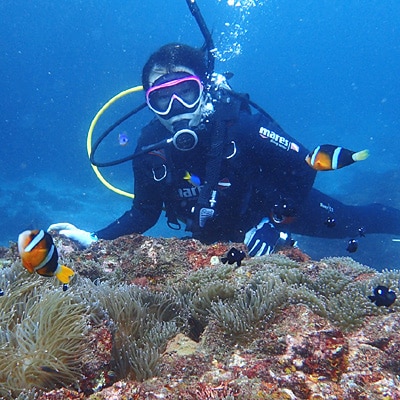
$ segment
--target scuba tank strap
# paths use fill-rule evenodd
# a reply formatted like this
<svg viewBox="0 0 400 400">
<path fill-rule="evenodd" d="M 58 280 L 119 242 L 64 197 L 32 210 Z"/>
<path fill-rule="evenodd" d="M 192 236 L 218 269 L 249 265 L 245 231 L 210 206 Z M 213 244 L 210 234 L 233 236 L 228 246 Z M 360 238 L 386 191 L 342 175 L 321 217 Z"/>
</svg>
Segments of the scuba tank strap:
<svg viewBox="0 0 400 400">
<path fill-rule="evenodd" d="M 188 221 L 186 229 L 187 230 L 191 231 L 194 238 L 200 238 L 202 229 L 205 225 L 207 221 L 215 216 L 215 206 L 217 202 L 217 192 L 216 187 L 220 178 L 221 166 L 223 157 L 223 153 L 227 130 L 227 121 L 219 118 L 215 121 L 215 131 L 212 138 L 210 150 L 207 156 L 206 166 L 205 181 L 196 204 L 192 210 L 193 217 Z"/>
<path fill-rule="evenodd" d="M 229 96 L 229 91 L 223 90 L 218 91 L 219 98 L 215 105 L 215 114 L 214 112 L 215 123 L 214 132 L 211 139 L 210 149 L 207 156 L 205 179 L 206 183 L 202 189 L 198 201 L 199 204 L 205 204 L 209 201 L 211 207 L 214 207 L 215 201 L 215 195 L 213 194 L 220 178 L 222 161 L 224 157 L 224 152 L 225 146 L 228 142 L 228 125 L 238 117 L 240 110 L 241 102 Z"/>
<path fill-rule="evenodd" d="M 227 130 L 227 121 L 218 118 L 215 123 L 215 131 L 212 138 L 210 149 L 207 156 L 205 176 L 205 183 L 199 195 L 198 204 L 210 206 L 212 209 L 215 204 L 215 195 L 212 194 L 220 178 L 221 167 L 226 136 Z"/>
<path fill-rule="evenodd" d="M 176 169 L 172 161 L 171 148 L 170 146 L 165 146 L 165 151 L 167 170 L 168 171 L 166 180 L 163 188 L 164 192 L 163 196 L 164 198 L 164 208 L 167 220 L 168 227 L 174 230 L 181 230 L 181 225 L 177 217 L 176 206 L 175 191 L 175 187 Z"/>
</svg>

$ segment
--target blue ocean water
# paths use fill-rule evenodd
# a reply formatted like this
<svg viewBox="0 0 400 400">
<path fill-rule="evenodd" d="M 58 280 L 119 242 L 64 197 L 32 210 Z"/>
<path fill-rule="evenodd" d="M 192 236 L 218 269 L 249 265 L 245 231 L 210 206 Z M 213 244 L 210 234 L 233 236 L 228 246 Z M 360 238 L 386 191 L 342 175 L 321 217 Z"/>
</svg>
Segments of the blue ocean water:
<svg viewBox="0 0 400 400">
<path fill-rule="evenodd" d="M 28 228 L 47 227 L 50 223 L 67 221 L 87 230 L 100 229 L 130 208 L 131 200 L 117 195 L 106 189 L 95 176 L 88 161 L 86 150 L 86 136 L 92 118 L 105 102 L 120 91 L 140 84 L 141 69 L 150 54 L 163 44 L 174 41 L 200 46 L 204 41 L 184 0 L 166 2 L 161 0 L 131 1 L 37 1 L 1 1 L 0 49 L 2 86 L 0 108 L 0 129 L 2 141 L 0 148 L 0 246 L 15 241 L 20 231 Z M 339 171 L 319 174 L 315 186 L 349 204 L 363 204 L 378 202 L 400 208 L 399 177 L 400 87 L 398 75 L 400 68 L 400 2 L 394 0 L 348 1 L 308 0 L 300 2 L 276 0 L 263 1 L 197 0 L 213 36 L 220 55 L 215 67 L 218 72 L 230 71 L 234 73 L 231 83 L 235 90 L 248 93 L 262 106 L 292 135 L 311 148 L 322 143 L 335 143 L 354 150 L 370 149 L 371 155 L 368 160 Z M 391 241 L 392 235 L 368 235 L 360 241 L 360 249 L 351 257 L 378 269 L 400 267 L 400 243 Z M 299 246 L 315 258 L 347 255 L 345 240 L 323 240 L 299 237 Z M 109 139 L 106 152 L 100 152 L 100 157 L 119 158 L 133 150 L 136 136 L 150 115 L 144 111 L 129 125 L 127 146 L 119 146 L 117 133 Z M 99 124 L 97 132 L 143 101 L 142 94 L 136 94 L 110 108 Z M 129 191 L 133 185 L 131 166 L 127 164 L 101 172 L 115 185 Z M 149 234 L 171 236 L 177 233 L 167 228 L 162 218 Z"/>
</svg>

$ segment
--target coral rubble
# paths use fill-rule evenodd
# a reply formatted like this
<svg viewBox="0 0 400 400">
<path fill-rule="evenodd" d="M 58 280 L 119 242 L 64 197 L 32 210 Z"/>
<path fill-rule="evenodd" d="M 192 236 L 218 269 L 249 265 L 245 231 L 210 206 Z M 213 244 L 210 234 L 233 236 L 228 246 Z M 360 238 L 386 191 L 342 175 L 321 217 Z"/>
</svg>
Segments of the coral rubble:
<svg viewBox="0 0 400 400">
<path fill-rule="evenodd" d="M 112 241 L 99 241 L 83 251 L 68 240 L 55 235 L 61 261 L 75 270 L 76 274 L 66 292 L 55 279 L 31 275 L 22 267 L 14 244 L 0 250 L 0 372 L 0 397 L 7 399 L 190 399 L 400 399 L 400 307 L 398 298 L 390 307 L 378 307 L 368 297 L 379 284 L 399 293 L 400 271 L 378 272 L 349 258 L 328 258 L 315 262 L 298 249 L 263 257 L 243 260 L 241 266 L 223 264 L 220 259 L 233 245 L 221 243 L 205 246 L 194 240 L 158 239 L 132 234 Z M 245 250 L 242 244 L 234 244 L 236 248 Z"/>
</svg>

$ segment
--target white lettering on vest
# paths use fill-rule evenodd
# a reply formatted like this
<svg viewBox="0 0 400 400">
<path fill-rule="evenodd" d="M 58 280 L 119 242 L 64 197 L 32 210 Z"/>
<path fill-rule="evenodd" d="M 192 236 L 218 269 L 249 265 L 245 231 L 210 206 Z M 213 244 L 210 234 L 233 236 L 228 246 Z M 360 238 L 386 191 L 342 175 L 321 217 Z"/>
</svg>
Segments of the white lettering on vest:
<svg viewBox="0 0 400 400">
<path fill-rule="evenodd" d="M 259 132 L 260 137 L 264 139 L 270 139 L 270 142 L 286 150 L 290 150 L 290 141 L 284 137 L 279 135 L 273 131 L 270 130 L 264 127 L 260 127 Z"/>
<path fill-rule="evenodd" d="M 189 198 L 196 197 L 198 196 L 200 191 L 198 187 L 189 187 L 185 188 L 180 188 L 178 189 L 178 193 L 181 198 Z"/>
</svg>

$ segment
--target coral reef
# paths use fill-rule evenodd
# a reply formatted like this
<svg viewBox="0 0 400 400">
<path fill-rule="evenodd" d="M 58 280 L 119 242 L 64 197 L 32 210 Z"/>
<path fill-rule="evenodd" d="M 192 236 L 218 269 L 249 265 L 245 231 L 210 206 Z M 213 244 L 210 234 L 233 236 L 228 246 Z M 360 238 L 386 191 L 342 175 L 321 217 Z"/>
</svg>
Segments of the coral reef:
<svg viewBox="0 0 400 400">
<path fill-rule="evenodd" d="M 398 299 L 389 307 L 379 307 L 368 298 L 376 286 L 383 285 L 399 294 L 400 270 L 384 271 L 380 273 L 349 258 L 328 258 L 315 262 L 298 249 L 267 256 L 243 260 L 241 266 L 223 264 L 219 259 L 233 246 L 245 250 L 244 245 L 220 243 L 208 247 L 194 240 L 158 239 L 137 235 L 130 235 L 111 241 L 98 241 L 86 250 L 79 249 L 73 242 L 55 235 L 61 261 L 75 270 L 76 274 L 67 291 L 54 279 L 29 274 L 22 267 L 14 244 L 0 250 L 0 361 L 0 396 L 5 399 L 158 399 L 400 399 L 399 379 L 400 371 L 400 304 Z"/>
</svg>

